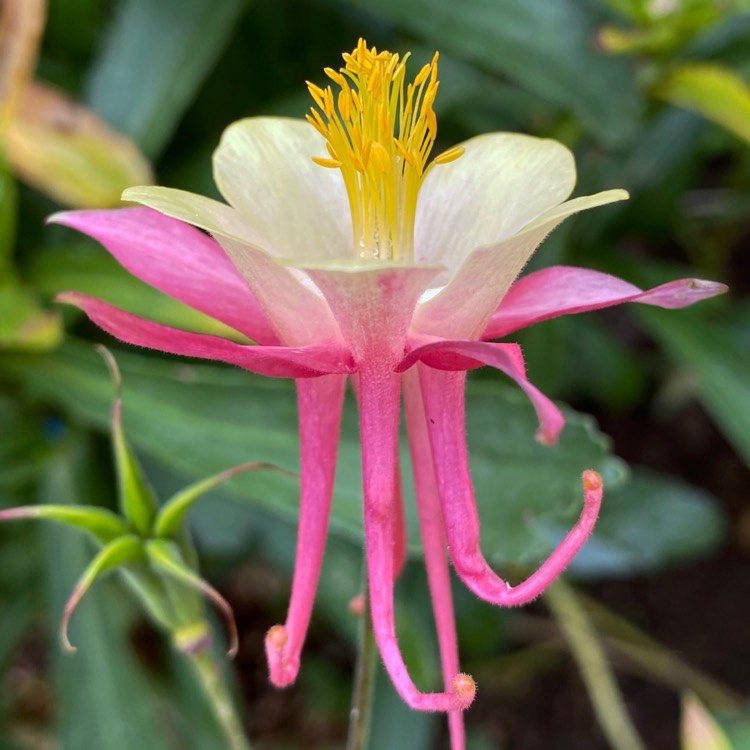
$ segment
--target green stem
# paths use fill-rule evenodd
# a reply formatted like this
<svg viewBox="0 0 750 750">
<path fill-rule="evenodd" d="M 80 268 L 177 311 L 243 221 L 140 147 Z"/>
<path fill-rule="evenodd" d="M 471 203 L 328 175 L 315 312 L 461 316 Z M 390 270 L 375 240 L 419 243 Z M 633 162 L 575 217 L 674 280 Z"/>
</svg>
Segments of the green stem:
<svg viewBox="0 0 750 750">
<path fill-rule="evenodd" d="M 598 721 L 609 744 L 615 750 L 646 750 L 626 711 L 621 693 L 596 631 L 572 588 L 564 580 L 559 579 L 545 591 L 546 603 L 559 625 L 577 663 L 584 681 Z"/>
<path fill-rule="evenodd" d="M 251 746 L 246 738 L 242 725 L 235 711 L 233 702 L 222 679 L 216 663 L 211 651 L 211 647 L 207 646 L 192 653 L 185 653 L 186 658 L 191 662 L 199 679 L 205 695 L 209 702 L 225 738 L 227 750 L 251 750 Z"/>
<path fill-rule="evenodd" d="M 368 599 L 366 577 L 363 579 L 363 605 L 357 651 L 357 660 L 346 750 L 366 750 L 368 744 L 370 723 L 374 691 L 374 681 L 377 663 L 376 656 L 377 652 Z"/>
</svg>

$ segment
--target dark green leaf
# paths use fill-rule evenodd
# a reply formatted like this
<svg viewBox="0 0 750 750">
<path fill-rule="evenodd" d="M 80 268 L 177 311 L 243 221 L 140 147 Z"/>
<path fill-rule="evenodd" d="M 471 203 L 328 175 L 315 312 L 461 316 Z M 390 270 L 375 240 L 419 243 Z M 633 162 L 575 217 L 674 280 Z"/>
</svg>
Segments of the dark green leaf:
<svg viewBox="0 0 750 750">
<path fill-rule="evenodd" d="M 168 141 L 181 116 L 192 101 L 199 87 L 217 60 L 242 13 L 247 0 L 160 0 L 157 4 L 147 0 L 121 0 L 102 44 L 99 56 L 91 70 L 86 99 L 88 104 L 111 124 L 134 138 L 149 156 L 156 157 Z"/>
<path fill-rule="evenodd" d="M 371 718 L 371 728 L 368 746 L 373 749 L 380 748 L 395 748 L 403 746 L 404 739 L 408 737 L 408 747 L 412 750 L 427 750 L 433 746 L 433 740 L 439 720 L 446 721 L 443 715 L 412 711 L 403 701 L 396 692 L 390 679 L 382 666 L 378 665 L 376 677 L 373 711 Z"/>
<path fill-rule="evenodd" d="M 204 333 L 240 338 L 241 336 L 228 327 L 160 292 L 131 275 L 100 247 L 89 243 L 70 243 L 41 248 L 34 254 L 28 269 L 28 280 L 46 297 L 52 298 L 62 292 L 73 290 L 99 297 L 133 313 L 176 327 Z"/>
<path fill-rule="evenodd" d="M 596 51 L 592 43 L 597 21 L 594 9 L 573 0 L 559 0 L 549 3 L 520 0 L 469 0 L 459 3 L 448 0 L 347 0 L 346 5 L 368 10 L 408 30 L 442 51 L 494 73 L 507 76 L 524 88 L 574 114 L 585 128 L 604 144 L 611 145 L 634 139 L 643 104 L 631 68 L 625 60 L 608 57 Z"/>
<path fill-rule="evenodd" d="M 637 468 L 626 485 L 605 492 L 603 512 L 593 536 L 572 563 L 569 569 L 572 573 L 588 577 L 627 576 L 661 568 L 711 551 L 725 538 L 726 520 L 716 500 L 706 492 L 673 478 Z"/>
<path fill-rule="evenodd" d="M 726 436 L 730 440 L 740 456 L 750 465 L 750 401 L 747 397 L 747 389 L 750 382 L 750 353 L 734 339 L 727 328 L 707 322 L 697 311 L 683 311 L 677 314 L 655 309 L 644 309 L 639 311 L 639 315 L 649 331 L 681 366 L 688 368 L 697 375 L 700 391 L 706 406 Z"/>
</svg>

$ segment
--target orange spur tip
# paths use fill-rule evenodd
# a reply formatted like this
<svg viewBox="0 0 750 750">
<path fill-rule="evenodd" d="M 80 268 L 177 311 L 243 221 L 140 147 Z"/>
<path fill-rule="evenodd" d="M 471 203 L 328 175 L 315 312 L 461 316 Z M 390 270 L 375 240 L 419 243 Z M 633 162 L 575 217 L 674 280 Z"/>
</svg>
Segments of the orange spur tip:
<svg viewBox="0 0 750 750">
<path fill-rule="evenodd" d="M 582 477 L 584 489 L 588 491 L 595 491 L 601 489 L 603 482 L 601 475 L 597 471 L 591 470 L 587 470 L 583 472 L 583 477 Z"/>
<path fill-rule="evenodd" d="M 288 639 L 288 632 L 285 626 L 277 624 L 271 627 L 266 634 L 266 643 L 271 647 L 278 650 L 283 648 L 286 644 Z"/>
</svg>

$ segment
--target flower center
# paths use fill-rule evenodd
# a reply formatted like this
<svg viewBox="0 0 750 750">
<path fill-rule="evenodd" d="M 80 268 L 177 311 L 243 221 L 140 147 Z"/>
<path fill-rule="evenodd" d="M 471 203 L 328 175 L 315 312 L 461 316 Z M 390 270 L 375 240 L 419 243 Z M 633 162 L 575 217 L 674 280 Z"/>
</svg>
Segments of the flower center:
<svg viewBox="0 0 750 750">
<path fill-rule="evenodd" d="M 329 157 L 312 157 L 313 162 L 323 167 L 340 169 L 350 204 L 356 254 L 363 260 L 409 261 L 413 259 L 414 222 L 419 188 L 432 165 L 450 162 L 460 157 L 465 149 L 457 146 L 441 154 L 428 165 L 428 160 L 437 132 L 437 120 L 432 106 L 438 89 L 437 70 L 438 53 L 420 70 L 412 82 L 406 83 L 406 64 L 409 54 L 403 56 L 369 47 L 362 38 L 353 52 L 343 54 L 345 66 L 336 71 L 327 67 L 324 72 L 340 89 L 335 96 L 331 85 L 323 89 L 307 81 L 309 91 L 316 105 L 306 118 L 325 139 Z"/>
</svg>

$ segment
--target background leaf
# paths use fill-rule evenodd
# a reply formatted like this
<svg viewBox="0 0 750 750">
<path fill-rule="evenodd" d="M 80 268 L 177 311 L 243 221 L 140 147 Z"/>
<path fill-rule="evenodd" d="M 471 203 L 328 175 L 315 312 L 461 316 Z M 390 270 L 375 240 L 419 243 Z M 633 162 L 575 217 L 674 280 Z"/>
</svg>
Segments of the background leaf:
<svg viewBox="0 0 750 750">
<path fill-rule="evenodd" d="M 246 0 L 161 0 L 156 4 L 147 0 L 124 0 L 118 4 L 100 50 L 100 55 L 90 70 L 86 96 L 87 103 L 108 122 L 135 139 L 147 155 L 154 157 L 164 148 L 185 110 L 191 102 L 197 89 L 211 70 L 245 8 Z"/>
<path fill-rule="evenodd" d="M 467 405 L 470 454 L 486 553 L 493 563 L 532 564 L 547 555 L 561 525 L 569 528 L 578 516 L 582 504 L 581 471 L 593 467 L 603 474 L 608 498 L 627 477 L 622 462 L 610 456 L 608 441 L 597 431 L 592 420 L 568 410 L 568 423 L 558 446 L 547 447 L 534 443 L 535 414 L 519 392 L 478 381 L 468 389 Z M 295 472 L 298 452 L 295 397 L 289 382 L 264 379 L 236 370 L 205 365 L 175 364 L 122 352 L 118 356 L 124 379 L 124 423 L 132 444 L 168 468 L 192 479 L 247 461 L 270 461 Z M 593 539 L 599 550 L 575 569 L 582 573 L 621 573 L 653 566 L 710 548 L 720 537 L 720 520 L 707 495 L 671 487 L 671 504 L 664 499 L 665 483 L 643 481 L 628 496 L 605 503 L 600 527 Z M 33 393 L 65 406 L 80 419 L 101 429 L 107 424 L 110 389 L 104 369 L 94 353 L 79 344 L 71 343 L 55 354 L 33 360 L 19 356 L 6 360 L 6 367 L 25 378 Z M 349 408 L 343 426 L 330 532 L 362 544 L 359 444 L 355 415 Z M 290 522 L 295 519 L 299 487 L 294 479 L 262 471 L 235 478 L 227 487 L 229 494 Z M 405 485 L 412 552 L 420 549 L 409 479 Z M 657 519 L 662 532 L 672 527 L 675 532 L 628 540 L 628 534 L 641 523 L 653 528 Z M 231 523 L 228 533 L 239 550 L 245 543 L 241 528 Z M 691 525 L 688 533 L 668 522 L 675 512 Z M 229 545 L 230 539 L 223 535 L 217 546 Z M 698 526 L 704 534 L 693 533 Z"/>
<path fill-rule="evenodd" d="M 531 2 L 524 0 L 468 0 L 458 3 L 447 0 L 413 0 L 407 3 L 396 0 L 348 0 L 347 5 L 375 12 L 444 52 L 497 74 L 503 75 L 542 98 L 575 115 L 588 132 L 609 146 L 626 142 L 634 137 L 642 105 L 631 71 L 623 60 L 609 58 L 596 51 L 592 43 L 597 17 L 596 6 L 568 0 L 557 0 L 553 3 Z M 593 67 L 597 70 L 597 76 L 587 75 Z"/>
<path fill-rule="evenodd" d="M 678 67 L 667 76 L 656 88 L 656 95 L 674 104 L 696 112 L 733 133 L 750 144 L 750 88 L 739 75 L 727 68 L 714 64 L 701 64 L 695 63 Z"/>
</svg>

